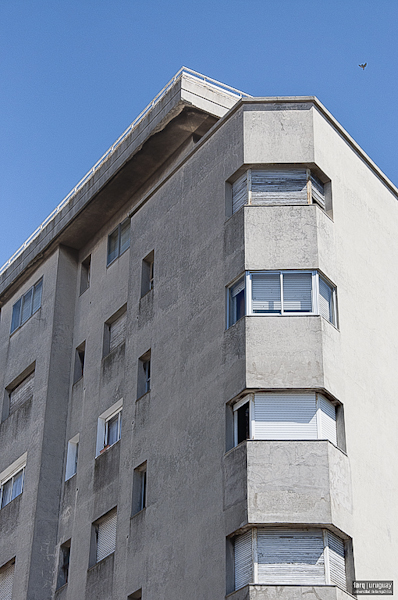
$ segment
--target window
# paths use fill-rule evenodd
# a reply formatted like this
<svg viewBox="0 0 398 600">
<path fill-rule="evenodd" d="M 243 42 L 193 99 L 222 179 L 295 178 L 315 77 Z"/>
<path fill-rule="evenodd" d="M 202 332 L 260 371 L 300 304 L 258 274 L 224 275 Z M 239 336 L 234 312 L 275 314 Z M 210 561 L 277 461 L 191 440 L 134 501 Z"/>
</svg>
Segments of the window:
<svg viewBox="0 0 398 600">
<path fill-rule="evenodd" d="M 2 508 L 8 504 L 22 493 L 24 484 L 24 474 L 26 462 L 26 453 L 0 474 L 0 508 Z"/>
<path fill-rule="evenodd" d="M 143 259 L 142 264 L 141 294 L 141 297 L 153 289 L 154 285 L 154 250 L 148 256 Z"/>
<path fill-rule="evenodd" d="M 147 463 L 145 462 L 134 470 L 133 477 L 133 500 L 132 513 L 133 515 L 143 510 L 146 506 L 147 473 Z"/>
<path fill-rule="evenodd" d="M 67 453 L 66 469 L 65 476 L 65 480 L 69 479 L 75 475 L 77 471 L 78 456 L 79 440 L 79 433 L 68 442 Z"/>
<path fill-rule="evenodd" d="M 327 439 L 337 446 L 336 407 L 324 396 L 316 392 L 304 393 L 276 393 L 261 392 L 246 396 L 234 405 L 233 409 L 234 415 L 234 438 L 235 446 L 245 439 L 266 440 Z"/>
<path fill-rule="evenodd" d="M 151 390 L 151 352 L 149 349 L 145 354 L 140 357 L 138 363 L 138 369 L 137 392 L 137 398 L 139 398 Z"/>
<path fill-rule="evenodd" d="M 58 571 L 57 588 L 58 589 L 64 585 L 68 582 L 69 572 L 70 554 L 71 544 L 71 540 L 69 540 L 60 546 L 59 563 Z"/>
<path fill-rule="evenodd" d="M 346 590 L 345 557 L 344 541 L 328 530 L 322 529 L 253 528 L 243 534 L 236 537 L 234 542 L 235 554 L 235 590 L 251 583 L 255 584 L 276 585 L 294 584 L 299 585 L 336 585 Z"/>
<path fill-rule="evenodd" d="M 118 226 L 108 237 L 107 265 L 109 265 L 129 248 L 130 244 L 130 218 L 128 218 L 118 225 Z"/>
<path fill-rule="evenodd" d="M 81 264 L 81 268 L 80 291 L 80 295 L 84 293 L 90 286 L 91 264 L 91 255 L 89 255 Z"/>
<path fill-rule="evenodd" d="M 268 169 L 247 169 L 232 185 L 232 213 L 237 212 L 244 204 L 263 205 L 305 205 L 315 202 L 325 209 L 326 201 L 325 186 L 310 170 L 303 167 L 290 167 L 292 168 Z"/>
<path fill-rule="evenodd" d="M 127 317 L 126 304 L 105 323 L 104 332 L 104 343 L 103 354 L 106 356 L 118 347 L 125 342 L 126 337 Z"/>
<path fill-rule="evenodd" d="M 75 383 L 83 377 L 84 372 L 85 350 L 85 342 L 84 342 L 78 346 L 75 351 L 75 357 L 74 374 L 73 383 Z"/>
<path fill-rule="evenodd" d="M 116 547 L 116 537 L 117 517 L 117 513 L 116 509 L 113 509 L 104 516 L 93 523 L 95 546 L 95 562 L 99 562 L 114 552 Z"/>
<path fill-rule="evenodd" d="M 336 296 L 336 288 L 330 284 L 316 271 L 264 271 L 260 272 L 246 272 L 245 276 L 237 283 L 228 288 L 228 307 L 227 321 L 229 326 L 235 323 L 242 314 L 246 294 L 245 312 L 249 315 L 293 315 L 306 314 L 321 315 L 334 325 L 337 325 Z"/>
<path fill-rule="evenodd" d="M 12 595 L 13 583 L 15 568 L 15 558 L 11 561 L 10 561 L 2 567 L 0 569 L 0 600 L 12 600 Z"/>
<path fill-rule="evenodd" d="M 100 455 L 105 450 L 119 441 L 121 437 L 122 415 L 123 400 L 120 400 L 113 405 L 98 418 L 97 440 L 96 451 L 96 456 Z"/>
<path fill-rule="evenodd" d="M 3 420 L 7 418 L 11 414 L 20 408 L 25 403 L 32 399 L 33 395 L 35 377 L 34 364 L 27 369 L 11 384 L 6 388 L 6 393 L 5 404 L 3 414 Z M 27 376 L 26 373 L 30 373 Z"/>
<path fill-rule="evenodd" d="M 43 280 L 41 278 L 37 283 L 28 290 L 13 306 L 11 329 L 11 333 L 12 333 L 21 326 L 41 307 L 42 291 Z"/>
</svg>

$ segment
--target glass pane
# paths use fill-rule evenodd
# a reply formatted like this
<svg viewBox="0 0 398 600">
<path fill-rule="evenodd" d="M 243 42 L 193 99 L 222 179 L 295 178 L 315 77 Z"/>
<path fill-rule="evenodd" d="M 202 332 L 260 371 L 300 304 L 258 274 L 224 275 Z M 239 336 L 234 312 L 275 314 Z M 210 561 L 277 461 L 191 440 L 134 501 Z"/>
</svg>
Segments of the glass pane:
<svg viewBox="0 0 398 600">
<path fill-rule="evenodd" d="M 13 499 L 22 493 L 23 487 L 23 477 L 24 471 L 22 470 L 14 476 L 13 480 L 12 499 Z"/>
<path fill-rule="evenodd" d="M 108 236 L 108 251 L 107 264 L 109 265 L 118 255 L 118 229 L 116 229 L 112 234 Z"/>
<path fill-rule="evenodd" d="M 277 313 L 281 312 L 281 301 L 280 278 L 279 274 L 252 273 L 252 309 L 254 313 Z"/>
<path fill-rule="evenodd" d="M 120 229 L 120 254 L 124 252 L 125 250 L 129 248 L 130 244 L 130 219 L 127 219 L 121 224 Z"/>
<path fill-rule="evenodd" d="M 22 300 L 21 299 L 16 303 L 14 304 L 13 309 L 12 317 L 11 330 L 11 334 L 17 328 L 18 328 L 20 324 L 21 312 L 21 304 Z"/>
<path fill-rule="evenodd" d="M 41 306 L 42 290 L 42 286 L 43 282 L 41 279 L 34 287 L 33 299 L 32 314 L 36 312 L 40 307 Z"/>
<path fill-rule="evenodd" d="M 245 315 L 245 282 L 243 278 L 230 288 L 229 293 L 229 321 L 228 326 L 232 325 Z"/>
<path fill-rule="evenodd" d="M 118 426 L 119 414 L 118 414 L 113 417 L 107 422 L 107 431 L 108 435 L 107 436 L 106 445 L 111 445 L 117 442 L 119 438 L 118 435 Z"/>
<path fill-rule="evenodd" d="M 319 278 L 319 311 L 322 316 L 332 323 L 334 323 L 333 312 L 334 314 L 333 299 L 333 291 L 331 287 L 321 278 Z"/>
<path fill-rule="evenodd" d="M 12 497 L 12 479 L 9 479 L 2 487 L 2 497 L 1 508 L 8 504 L 11 501 Z"/>
<path fill-rule="evenodd" d="M 312 273 L 289 273 L 283 275 L 283 308 L 284 312 L 312 312 Z"/>
<path fill-rule="evenodd" d="M 33 288 L 32 288 L 23 296 L 22 301 L 22 311 L 21 324 L 25 323 L 28 320 L 32 313 L 32 304 Z"/>
<path fill-rule="evenodd" d="M 143 367 L 144 365 L 145 377 L 145 390 L 147 393 L 150 389 L 150 361 L 145 361 Z"/>
</svg>

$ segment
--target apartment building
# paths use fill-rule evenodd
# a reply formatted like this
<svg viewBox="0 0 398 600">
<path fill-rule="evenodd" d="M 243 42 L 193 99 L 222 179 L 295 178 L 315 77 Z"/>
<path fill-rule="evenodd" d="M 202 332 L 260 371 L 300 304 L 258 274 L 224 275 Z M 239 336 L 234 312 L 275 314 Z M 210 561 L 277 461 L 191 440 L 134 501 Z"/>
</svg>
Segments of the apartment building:
<svg viewBox="0 0 398 600">
<path fill-rule="evenodd" d="M 398 580 L 397 455 L 397 281 L 392 270 L 398 259 L 398 191 L 315 97 L 254 98 L 183 68 L 32 236 L 0 271 L 0 384 L 3 388 L 0 433 L 0 600 L 224 600 L 349 600 L 353 580 Z"/>
</svg>

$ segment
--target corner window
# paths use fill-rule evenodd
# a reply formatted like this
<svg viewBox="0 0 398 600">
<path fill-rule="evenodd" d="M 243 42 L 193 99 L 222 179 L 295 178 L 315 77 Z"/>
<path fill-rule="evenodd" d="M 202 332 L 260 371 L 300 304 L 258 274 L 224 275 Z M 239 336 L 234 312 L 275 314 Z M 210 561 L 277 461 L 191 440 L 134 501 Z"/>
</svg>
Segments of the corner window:
<svg viewBox="0 0 398 600">
<path fill-rule="evenodd" d="M 8 504 L 23 492 L 24 480 L 24 474 L 26 462 L 26 452 L 21 458 L 16 461 L 0 474 L 0 508 L 2 508 Z"/>
<path fill-rule="evenodd" d="M 68 443 L 67 452 L 67 460 L 66 465 L 65 480 L 69 479 L 75 475 L 77 471 L 78 456 L 79 440 L 79 434 L 75 435 Z"/>
<path fill-rule="evenodd" d="M 41 278 L 37 283 L 28 290 L 13 306 L 11 329 L 10 333 L 12 333 L 26 322 L 41 306 L 42 292 L 43 281 Z"/>
<path fill-rule="evenodd" d="M 146 506 L 147 473 L 147 463 L 145 462 L 134 470 L 133 477 L 133 500 L 132 513 L 133 515 L 143 510 Z"/>
<path fill-rule="evenodd" d="M 238 444 L 246 439 L 261 440 L 300 440 L 325 439 L 337 446 L 336 406 L 324 396 L 315 392 L 305 393 L 280 393 L 260 392 L 255 394 L 250 394 L 242 399 L 233 406 L 234 420 L 234 445 Z"/>
<path fill-rule="evenodd" d="M 321 315 L 334 325 L 337 325 L 336 298 L 336 288 L 331 285 L 316 271 L 263 271 L 261 272 L 246 272 L 245 276 L 237 283 L 228 288 L 229 293 L 228 306 L 228 326 L 234 324 L 242 315 L 243 309 L 247 315 L 293 315 L 306 314 Z M 247 297 L 245 306 L 245 293 Z"/>
<path fill-rule="evenodd" d="M 259 527 L 250 529 L 245 533 L 236 537 L 234 542 L 235 568 L 235 590 L 249 584 L 272 585 L 336 585 L 346 590 L 345 557 L 345 545 L 343 540 L 327 529 L 296 529 Z"/>
<path fill-rule="evenodd" d="M 118 225 L 118 226 L 108 237 L 107 264 L 108 267 L 111 263 L 128 249 L 130 245 L 130 218 L 128 218 Z"/>
<path fill-rule="evenodd" d="M 120 440 L 121 436 L 123 400 L 120 400 L 113 405 L 98 418 L 96 456 L 99 456 L 100 454 Z"/>
<path fill-rule="evenodd" d="M 148 350 L 145 354 L 140 357 L 138 363 L 138 368 L 137 391 L 137 398 L 139 398 L 151 390 L 151 350 Z"/>
</svg>

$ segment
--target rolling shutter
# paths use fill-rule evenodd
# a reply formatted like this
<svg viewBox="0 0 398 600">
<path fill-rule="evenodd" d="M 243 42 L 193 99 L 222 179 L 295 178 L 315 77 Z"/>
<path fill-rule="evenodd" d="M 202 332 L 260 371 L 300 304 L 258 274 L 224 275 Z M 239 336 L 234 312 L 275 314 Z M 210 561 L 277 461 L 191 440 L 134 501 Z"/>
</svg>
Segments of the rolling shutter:
<svg viewBox="0 0 398 600">
<path fill-rule="evenodd" d="M 302 530 L 258 529 L 257 534 L 258 545 L 257 549 L 258 557 L 258 584 L 298 584 L 321 585 L 325 583 L 324 548 L 322 530 Z"/>
<path fill-rule="evenodd" d="M 250 583 L 253 583 L 253 563 L 252 540 L 252 530 L 250 530 L 245 533 L 235 538 L 235 588 L 236 590 Z"/>
<path fill-rule="evenodd" d="M 9 396 L 10 402 L 9 406 L 9 410 L 10 414 L 16 410 L 25 403 L 25 402 L 33 397 L 34 378 L 35 374 L 34 372 L 27 377 L 15 388 L 11 392 Z"/>
<path fill-rule="evenodd" d="M 283 276 L 283 308 L 284 312 L 312 312 L 312 273 L 285 273 Z"/>
<path fill-rule="evenodd" d="M 290 440 L 301 439 L 317 439 L 316 398 L 315 393 L 305 394 L 282 394 L 261 393 L 255 394 L 254 409 L 254 424 L 253 439 L 276 439 L 281 440 L 286 439 Z"/>
<path fill-rule="evenodd" d="M 281 301 L 280 278 L 280 274 L 252 273 L 252 312 L 281 312 Z"/>
<path fill-rule="evenodd" d="M 331 287 L 319 276 L 319 311 L 320 315 L 327 319 L 328 321 L 332 323 L 334 322 L 333 307 L 333 291 Z"/>
<path fill-rule="evenodd" d="M 307 196 L 307 177 L 305 169 L 273 170 L 253 170 L 251 176 L 252 188 L 251 204 L 270 205 L 300 205 L 308 203 Z"/>
<path fill-rule="evenodd" d="M 97 547 L 96 560 L 98 562 L 115 551 L 116 543 L 116 535 L 117 515 L 116 511 L 111 511 L 113 512 L 102 519 L 97 526 Z"/>
<path fill-rule="evenodd" d="M 237 212 L 243 205 L 247 203 L 248 194 L 247 191 L 247 174 L 246 172 L 236 180 L 232 185 L 232 213 Z"/>
<path fill-rule="evenodd" d="M 325 197 L 324 186 L 320 180 L 316 177 L 312 175 L 311 176 L 312 199 L 317 203 L 324 209 L 325 209 Z"/>
<path fill-rule="evenodd" d="M 114 350 L 114 349 L 125 341 L 126 326 L 127 320 L 127 314 L 126 310 L 123 314 L 110 325 L 110 352 Z"/>
<path fill-rule="evenodd" d="M 11 600 L 12 598 L 13 579 L 14 577 L 15 564 L 13 564 L 1 570 L 0 571 L 0 600 Z"/>
<path fill-rule="evenodd" d="M 319 428 L 318 437 L 321 439 L 326 439 L 330 440 L 333 444 L 337 445 L 336 418 L 336 409 L 334 405 L 328 400 L 324 396 L 318 395 L 319 422 Z"/>
<path fill-rule="evenodd" d="M 327 535 L 327 541 L 329 549 L 329 562 L 330 578 L 331 584 L 337 585 L 345 590 L 346 586 L 345 560 L 344 541 L 328 530 Z"/>
</svg>

